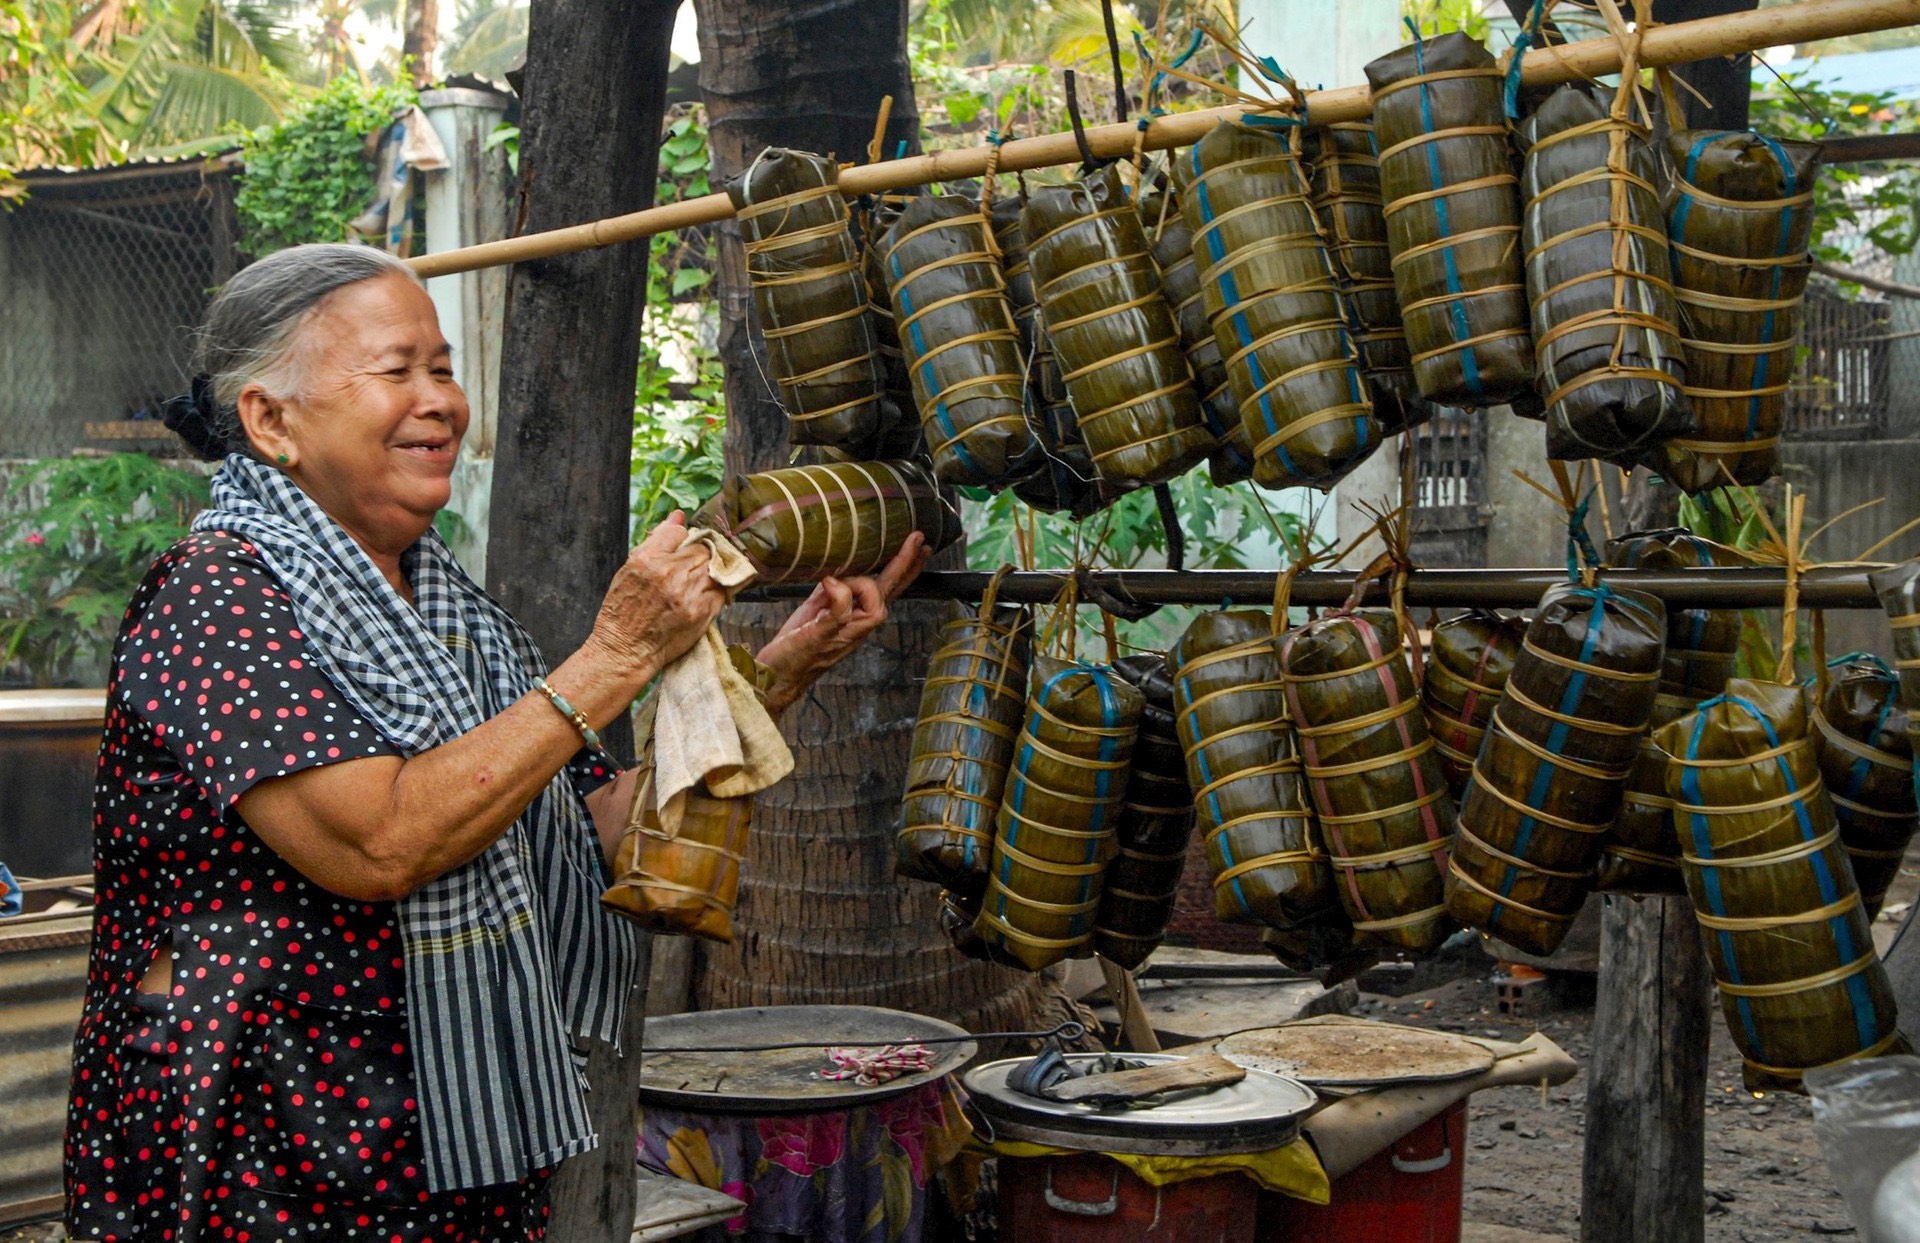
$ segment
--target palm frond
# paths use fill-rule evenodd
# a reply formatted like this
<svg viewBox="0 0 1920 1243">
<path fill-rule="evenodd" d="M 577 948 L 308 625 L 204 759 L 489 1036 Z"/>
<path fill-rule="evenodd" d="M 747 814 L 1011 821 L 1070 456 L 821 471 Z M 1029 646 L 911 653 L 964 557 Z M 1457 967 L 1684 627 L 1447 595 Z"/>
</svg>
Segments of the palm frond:
<svg viewBox="0 0 1920 1243">
<path fill-rule="evenodd" d="M 225 133 L 237 127 L 248 129 L 277 122 L 283 115 L 286 94 L 272 89 L 261 76 L 205 64 L 178 60 L 166 62 L 161 90 L 136 131 L 133 147 L 140 151 Z"/>
<path fill-rule="evenodd" d="M 471 74 L 496 81 L 504 81 L 506 73 L 524 56 L 529 27 L 530 7 L 514 4 L 488 12 L 463 36 L 458 36 L 446 54 L 445 64 L 448 74 Z"/>
</svg>

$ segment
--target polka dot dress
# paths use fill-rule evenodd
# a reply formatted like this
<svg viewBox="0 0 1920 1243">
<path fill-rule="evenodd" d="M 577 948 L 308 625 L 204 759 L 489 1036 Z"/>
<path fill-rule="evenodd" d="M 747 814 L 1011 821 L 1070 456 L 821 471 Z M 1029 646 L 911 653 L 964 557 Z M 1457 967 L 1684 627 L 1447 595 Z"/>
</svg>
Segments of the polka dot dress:
<svg viewBox="0 0 1920 1243">
<path fill-rule="evenodd" d="M 76 1042 L 66 1153 L 67 1225 L 77 1240 L 521 1240 L 544 1235 L 543 1179 L 461 1192 L 429 1193 L 420 1160 L 401 953 L 394 904 L 349 901 L 310 883 L 252 833 L 233 806 L 255 783 L 325 764 L 394 753 L 311 664 L 288 597 L 248 542 L 209 532 L 185 539 L 157 561 L 133 600 L 118 639 L 95 796 L 96 916 L 86 1003 Z M 156 955 L 172 952 L 171 995 L 151 996 L 137 987 Z"/>
</svg>

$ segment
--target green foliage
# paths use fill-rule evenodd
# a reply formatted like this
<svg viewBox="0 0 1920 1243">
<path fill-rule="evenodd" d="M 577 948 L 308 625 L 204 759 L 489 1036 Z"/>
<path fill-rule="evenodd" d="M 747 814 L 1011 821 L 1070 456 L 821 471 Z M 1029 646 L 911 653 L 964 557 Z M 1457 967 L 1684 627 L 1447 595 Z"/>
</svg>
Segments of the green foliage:
<svg viewBox="0 0 1920 1243">
<path fill-rule="evenodd" d="M 364 140 L 390 122 L 394 114 L 414 101 L 413 89 L 404 86 L 368 87 L 350 78 L 340 78 L 278 125 L 257 128 L 242 141 L 245 166 L 235 200 L 241 224 L 243 249 L 257 257 L 300 243 L 343 241 L 348 235 L 348 223 L 363 211 L 370 194 L 370 170 Z"/>
<path fill-rule="evenodd" d="M 1761 515 L 1766 502 L 1753 489 L 1728 487 L 1712 490 L 1697 497 L 1681 496 L 1679 503 L 1680 524 L 1696 535 L 1751 554 L 1771 542 L 1767 525 L 1770 520 L 1776 530 L 1784 530 L 1785 513 Z M 1777 671 L 1778 649 L 1776 638 L 1778 610 L 1743 610 L 1735 675 L 1772 680 Z M 1796 664 L 1811 670 L 1814 663 L 1810 646 L 1804 639 L 1796 644 Z"/>
<path fill-rule="evenodd" d="M 1812 252 L 1816 259 L 1844 265 L 1855 258 L 1841 242 L 1862 235 L 1878 250 L 1889 255 L 1908 255 L 1920 241 L 1920 170 L 1907 162 L 1826 165 L 1816 183 Z M 1788 74 L 1768 88 L 1754 91 L 1750 120 L 1754 130 L 1777 137 L 1814 140 L 1835 136 L 1911 132 L 1920 120 L 1920 106 L 1887 93 L 1858 92 L 1835 88 L 1806 74 Z"/>
<path fill-rule="evenodd" d="M 1414 23 L 1422 37 L 1429 38 L 1448 33 L 1462 32 L 1477 40 L 1485 41 L 1490 31 L 1490 25 L 1478 0 L 1403 0 L 1402 15 Z"/>
<path fill-rule="evenodd" d="M 469 74 L 504 83 L 506 74 L 524 54 L 529 26 L 530 7 L 526 4 L 512 3 L 487 8 L 483 1 L 464 0 L 458 7 L 458 22 L 446 48 L 444 61 L 448 75 Z"/>
<path fill-rule="evenodd" d="M 641 538 L 676 508 L 691 513 L 720 488 L 724 475 L 723 445 L 725 424 L 711 402 L 683 403 L 652 399 L 643 391 L 636 403 L 633 447 L 632 506 L 635 539 Z"/>
<path fill-rule="evenodd" d="M 45 460 L 29 468 L 7 490 L 10 513 L 0 520 L 0 660 L 25 663 L 39 686 L 65 674 L 93 685 L 104 681 L 111 643 L 125 608 L 153 559 L 184 534 L 191 515 L 208 502 L 208 482 L 202 475 L 171 466 L 141 454 L 125 453 L 104 457 Z"/>
<path fill-rule="evenodd" d="M 89 38 L 85 29 L 76 35 L 77 6 L 59 0 L 0 0 L 0 207 L 23 194 L 7 170 L 58 164 L 90 166 L 123 159 L 128 147 L 124 137 L 110 132 L 95 115 L 87 86 Z"/>
</svg>

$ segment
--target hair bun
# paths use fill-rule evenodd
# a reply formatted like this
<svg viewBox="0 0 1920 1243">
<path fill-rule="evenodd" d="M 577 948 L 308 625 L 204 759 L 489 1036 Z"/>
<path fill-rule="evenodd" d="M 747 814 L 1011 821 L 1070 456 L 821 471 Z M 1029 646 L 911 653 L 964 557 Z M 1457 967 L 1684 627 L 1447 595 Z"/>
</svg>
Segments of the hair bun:
<svg viewBox="0 0 1920 1243">
<path fill-rule="evenodd" d="M 193 378 L 189 393 L 172 398 L 161 406 L 162 421 L 167 428 L 179 435 L 200 459 L 210 461 L 221 461 L 231 451 L 227 439 L 217 427 L 217 407 L 213 396 L 211 377 L 202 373 Z"/>
</svg>

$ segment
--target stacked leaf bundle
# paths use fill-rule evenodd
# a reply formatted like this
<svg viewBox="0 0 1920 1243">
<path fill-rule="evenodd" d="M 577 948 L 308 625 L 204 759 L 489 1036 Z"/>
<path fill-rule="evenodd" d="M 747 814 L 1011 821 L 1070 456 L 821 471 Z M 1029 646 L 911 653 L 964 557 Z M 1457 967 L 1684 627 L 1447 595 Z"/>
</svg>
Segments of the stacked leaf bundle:
<svg viewBox="0 0 1920 1243">
<path fill-rule="evenodd" d="M 1458 33 L 1420 39 L 1367 65 L 1393 272 L 1416 381 L 1423 397 L 1442 404 L 1481 407 L 1516 401 L 1531 392 L 1533 364 L 1520 246 L 1521 212 L 1507 139 L 1501 71 L 1481 43 Z"/>
<path fill-rule="evenodd" d="M 1038 446 L 1026 423 L 1024 399 L 1024 353 L 987 219 L 973 200 L 960 196 L 917 197 L 904 208 L 880 243 L 896 323 L 935 475 L 945 483 L 1001 486 L 1031 471 L 1038 463 Z"/>
<path fill-rule="evenodd" d="M 1549 588 L 1540 602 L 1478 756 L 1461 810 L 1448 883 L 1447 908 L 1457 919 L 1528 953 L 1545 956 L 1557 948 L 1584 902 L 1605 835 L 1614 821 L 1640 737 L 1648 727 L 1662 665 L 1666 619 L 1659 599 L 1606 586 L 1569 584 Z"/>
<path fill-rule="evenodd" d="M 1035 189 L 1023 211 L 1023 225 L 1043 320 L 1100 482 L 1115 493 L 1169 481 L 1210 455 L 1217 443 L 1205 426 L 1200 401 L 1140 218 L 1114 165 L 1069 184 Z"/>
<path fill-rule="evenodd" d="M 1685 890 L 1679 859 L 1680 846 L 1667 789 L 1667 761 L 1652 732 L 1694 710 L 1701 702 L 1721 693 L 1734 672 L 1742 625 L 1738 610 L 1668 609 L 1665 652 L 1648 735 L 1642 736 L 1612 829 L 1608 833 L 1595 876 L 1596 890 L 1644 894 L 1683 894 Z M 1608 544 L 1607 563 L 1627 569 L 1677 569 L 1750 564 L 1748 557 L 1736 550 L 1678 528 L 1627 535 Z"/>
<path fill-rule="evenodd" d="M 924 683 L 907 772 L 901 824 L 896 840 L 896 869 L 902 876 L 934 882 L 973 897 L 984 889 L 994 827 L 1025 706 L 1031 642 L 1031 620 L 1025 609 L 997 607 L 988 599 L 977 613 L 956 603 L 954 616 L 944 625 Z"/>
<path fill-rule="evenodd" d="M 1333 613 L 1277 640 L 1288 705 L 1299 740 L 1310 792 L 1342 899 L 1360 944 L 1423 953 L 1436 949 L 1452 929 L 1444 908 L 1443 881 L 1454 811 L 1413 680 L 1400 624 L 1390 613 Z"/>
<path fill-rule="evenodd" d="M 695 524 L 727 533 L 744 551 L 765 582 L 787 582 L 872 573 L 886 564 L 899 550 L 910 533 L 918 529 L 934 551 L 948 546 L 962 534 L 958 516 L 924 466 L 910 461 L 848 462 L 783 468 L 745 476 L 732 476 L 695 516 Z"/>
<path fill-rule="evenodd" d="M 1268 613 L 1240 611 L 1204 613 L 1195 619 L 1173 649 L 1178 726 L 1197 817 L 1204 833 L 1218 919 L 1233 923 L 1257 923 L 1282 930 L 1345 925 L 1328 857 L 1317 838 L 1299 748 L 1289 716 Z"/>
<path fill-rule="evenodd" d="M 1118 850 L 1116 834 L 1143 705 L 1142 694 L 1110 670 L 1038 656 L 1034 664 L 1026 717 L 998 815 L 988 881 L 976 928 L 986 953 L 1036 971 L 1088 949 L 1105 872 Z"/>
<path fill-rule="evenodd" d="M 1328 250 L 1345 304 L 1375 414 L 1384 435 L 1402 432 L 1430 418 L 1433 410 L 1419 397 L 1395 286 L 1381 188 L 1377 142 L 1370 122 L 1344 122 L 1306 130 L 1306 159 L 1311 172 L 1311 199 L 1328 238 Z"/>
<path fill-rule="evenodd" d="M 1483 610 L 1472 610 L 1434 625 L 1427 655 L 1426 675 L 1421 692 L 1426 718 L 1450 791 L 1456 800 L 1464 796 L 1475 757 L 1510 676 L 1525 630 L 1525 622 Z"/>
<path fill-rule="evenodd" d="M 1519 129 L 1526 156 L 1524 177 L 1526 266 L 1538 384 L 1546 406 L 1548 456 L 1557 459 L 1600 458 L 1630 467 L 1641 449 L 1692 430 L 1692 417 L 1682 386 L 1687 375 L 1679 338 L 1664 214 L 1660 198 L 1660 165 L 1647 128 L 1629 120 L 1622 100 L 1610 111 L 1582 84 L 1559 88 Z"/>
<path fill-rule="evenodd" d="M 833 161 L 804 152 L 767 148 L 727 189 L 743 238 L 756 315 L 766 343 L 769 369 L 789 418 L 791 442 L 861 449 L 883 427 L 882 376 L 877 344 L 867 309 L 866 285 Z"/>
<path fill-rule="evenodd" d="M 1854 653 L 1834 659 L 1813 713 L 1820 767 L 1868 918 L 1876 917 L 1920 821 L 1920 808 L 1916 807 L 1914 754 L 1909 732 L 1909 714 L 1901 702 L 1899 679 L 1883 660 L 1868 653 Z"/>
<path fill-rule="evenodd" d="M 1160 178 L 1139 194 L 1139 211 L 1162 282 L 1162 293 L 1174 311 L 1184 351 L 1202 397 L 1202 411 L 1209 431 L 1219 443 L 1208 461 L 1212 484 L 1223 487 L 1253 477 L 1252 447 L 1208 314 L 1192 246 L 1193 235 L 1180 206 L 1179 197 Z"/>
<path fill-rule="evenodd" d="M 1173 680 L 1165 657 L 1152 653 L 1125 657 L 1115 662 L 1114 672 L 1141 692 L 1144 704 L 1116 833 L 1118 852 L 1105 873 L 1092 941 L 1094 953 L 1129 970 L 1139 967 L 1160 944 L 1173 912 L 1194 821 L 1194 808 L 1181 745 L 1176 732 Z"/>
<path fill-rule="evenodd" d="M 1806 1070 L 1853 1058 L 1906 1050 L 1897 1028 L 1894 998 L 1872 941 L 1868 918 L 1842 845 L 1815 751 L 1806 692 L 1800 687 L 1736 678 L 1722 695 L 1658 731 L 1657 740 L 1671 758 L 1668 793 L 1675 799 L 1686 877 L 1731 1034 L 1743 1057 L 1746 1085 L 1754 1090 L 1796 1086 Z"/>
<path fill-rule="evenodd" d="M 1900 704 L 1907 718 L 1909 751 L 1920 758 L 1920 558 L 1869 574 L 1869 581 L 1888 619 L 1892 634 L 1894 661 L 1892 666 L 1899 682 Z"/>
<path fill-rule="evenodd" d="M 873 201 L 857 218 L 861 226 L 859 244 L 869 312 L 867 317 L 875 338 L 882 379 L 883 425 L 865 456 L 886 459 L 927 456 L 906 361 L 892 307 L 881 242 L 909 198 L 888 196 Z"/>
<path fill-rule="evenodd" d="M 1377 448 L 1381 439 L 1299 158 L 1287 139 L 1247 119 L 1221 122 L 1173 163 L 1206 308 L 1252 450 L 1254 480 L 1263 487 L 1331 487 Z"/>
<path fill-rule="evenodd" d="M 1678 192 L 1669 204 L 1668 223 L 1686 363 L 1687 388 L 1697 425 L 1693 435 L 1658 446 L 1643 461 L 1685 492 L 1696 493 L 1730 482 L 1755 486 L 1778 473 L 1779 446 L 1810 264 L 1809 247 L 1814 215 L 1813 192 L 1821 158 L 1818 143 L 1781 140 L 1746 132 L 1678 131 L 1668 136 L 1669 152 L 1678 172 Z"/>
</svg>

